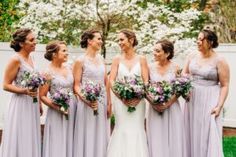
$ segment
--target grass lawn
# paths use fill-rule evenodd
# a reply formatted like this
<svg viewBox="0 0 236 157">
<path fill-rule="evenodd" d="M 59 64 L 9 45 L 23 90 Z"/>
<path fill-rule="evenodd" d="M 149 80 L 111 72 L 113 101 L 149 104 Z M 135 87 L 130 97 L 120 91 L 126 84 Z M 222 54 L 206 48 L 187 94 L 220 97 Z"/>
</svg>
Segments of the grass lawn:
<svg viewBox="0 0 236 157">
<path fill-rule="evenodd" d="M 223 144 L 224 153 L 225 157 L 236 157 L 236 136 L 232 137 L 224 137 Z"/>
</svg>

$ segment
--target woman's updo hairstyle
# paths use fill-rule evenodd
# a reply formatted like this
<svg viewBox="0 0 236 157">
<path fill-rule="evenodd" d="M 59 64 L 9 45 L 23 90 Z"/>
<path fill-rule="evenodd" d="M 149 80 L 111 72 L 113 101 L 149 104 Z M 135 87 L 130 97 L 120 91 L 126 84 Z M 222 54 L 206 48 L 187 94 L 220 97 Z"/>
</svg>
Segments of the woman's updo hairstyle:
<svg viewBox="0 0 236 157">
<path fill-rule="evenodd" d="M 53 41 L 49 42 L 46 46 L 46 54 L 45 52 L 44 56 L 47 60 L 51 61 L 53 57 L 53 54 L 58 52 L 60 49 L 60 45 L 65 45 L 67 44 L 63 41 Z"/>
<path fill-rule="evenodd" d="M 216 34 L 212 31 L 208 29 L 204 29 L 200 32 L 204 34 L 204 38 L 210 43 L 212 48 L 217 48 L 219 44 L 218 42 L 218 38 Z"/>
<path fill-rule="evenodd" d="M 132 30 L 127 29 L 123 29 L 119 32 L 122 33 L 130 40 L 131 39 L 135 40 L 134 41 L 132 45 L 134 47 L 138 45 L 138 41 L 135 34 Z"/>
<path fill-rule="evenodd" d="M 95 35 L 93 34 L 98 33 L 102 34 L 101 33 L 101 32 L 95 29 L 91 29 L 89 30 L 88 30 L 84 32 L 83 33 L 81 37 L 81 41 L 80 42 L 81 48 L 87 48 L 88 46 L 88 42 L 89 38 L 91 41 L 93 39 Z"/>
<path fill-rule="evenodd" d="M 173 58 L 174 56 L 174 47 L 173 43 L 168 40 L 164 39 L 164 40 L 157 41 L 156 44 L 161 44 L 162 48 L 164 52 L 164 53 L 168 53 L 170 55 L 166 58 L 169 60 Z"/>
<path fill-rule="evenodd" d="M 18 29 L 14 34 L 13 32 L 12 38 L 13 38 L 11 42 L 10 43 L 10 47 L 12 48 L 17 52 L 19 52 L 21 49 L 20 43 L 24 43 L 26 39 L 27 36 L 31 33 L 32 33 L 31 29 L 25 28 L 21 28 L 23 29 Z"/>
</svg>

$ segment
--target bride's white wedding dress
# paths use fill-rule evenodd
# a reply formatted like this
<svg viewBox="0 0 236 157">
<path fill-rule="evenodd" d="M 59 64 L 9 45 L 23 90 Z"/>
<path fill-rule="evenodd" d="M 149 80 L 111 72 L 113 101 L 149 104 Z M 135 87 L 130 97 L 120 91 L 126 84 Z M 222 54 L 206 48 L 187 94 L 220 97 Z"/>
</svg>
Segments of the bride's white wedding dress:
<svg viewBox="0 0 236 157">
<path fill-rule="evenodd" d="M 143 99 L 136 107 L 136 111 L 135 111 L 131 113 L 127 112 L 128 107 L 122 103 L 123 102 L 119 99 L 111 92 L 112 94 L 112 101 L 113 109 L 115 117 L 115 127 L 112 134 L 109 145 L 108 146 L 108 153 L 107 157 L 148 157 L 148 153 L 147 140 L 145 131 L 144 127 L 145 111 L 145 102 Z M 137 75 L 141 76 L 141 67 L 140 62 L 137 62 L 130 71 L 124 64 L 120 62 L 119 65 L 118 71 L 117 78 L 121 78 L 125 76 L 128 76 Z"/>
</svg>

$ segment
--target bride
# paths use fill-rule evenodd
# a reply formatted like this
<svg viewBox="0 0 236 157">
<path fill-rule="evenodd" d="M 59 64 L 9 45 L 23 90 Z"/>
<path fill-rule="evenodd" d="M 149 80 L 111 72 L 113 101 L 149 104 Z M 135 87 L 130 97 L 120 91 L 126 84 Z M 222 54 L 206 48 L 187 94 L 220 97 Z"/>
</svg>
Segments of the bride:
<svg viewBox="0 0 236 157">
<path fill-rule="evenodd" d="M 148 152 L 146 135 L 144 127 L 145 111 L 145 104 L 144 100 L 137 99 L 128 101 L 122 100 L 117 97 L 112 93 L 112 101 L 116 122 L 115 127 L 110 140 L 108 147 L 108 153 L 107 157 L 148 157 Z M 144 83 L 148 83 L 148 70 L 147 65 L 146 58 L 142 56 L 135 53 L 135 47 L 138 43 L 135 34 L 130 30 L 125 29 L 120 31 L 118 35 L 119 45 L 122 51 L 122 54 L 114 58 L 112 63 L 110 76 L 110 80 L 111 86 L 117 78 L 121 78 L 125 76 L 131 76 L 138 75 L 142 77 Z M 131 113 L 127 111 L 128 106 L 136 106 L 136 110 Z"/>
</svg>

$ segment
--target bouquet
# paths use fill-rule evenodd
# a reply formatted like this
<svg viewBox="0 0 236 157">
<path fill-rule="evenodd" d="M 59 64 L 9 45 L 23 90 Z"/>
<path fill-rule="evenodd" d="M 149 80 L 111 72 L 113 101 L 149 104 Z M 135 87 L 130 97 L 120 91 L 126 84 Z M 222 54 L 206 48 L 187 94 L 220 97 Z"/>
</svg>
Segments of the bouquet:
<svg viewBox="0 0 236 157">
<path fill-rule="evenodd" d="M 68 113 L 70 99 L 72 95 L 72 93 L 70 89 L 62 88 L 58 90 L 53 94 L 52 93 L 51 98 L 54 103 L 60 107 L 60 111 L 62 111 L 66 113 Z M 66 119 L 68 120 L 68 115 L 66 115 Z"/>
<path fill-rule="evenodd" d="M 175 78 L 175 79 L 171 81 L 174 93 L 177 95 L 175 96 L 181 96 L 187 101 L 189 101 L 189 95 L 191 91 L 192 87 L 191 83 L 191 79 L 189 75 L 182 75 L 184 76 L 179 76 Z"/>
<path fill-rule="evenodd" d="M 135 98 L 140 99 L 142 99 L 144 96 L 145 95 L 144 84 L 140 76 L 134 75 L 136 76 L 127 77 L 126 75 L 125 77 L 121 79 L 117 79 L 114 83 L 113 87 L 112 88 L 114 93 L 121 99 L 130 100 Z M 128 112 L 133 112 L 137 109 L 135 107 L 131 106 L 128 107 Z"/>
<path fill-rule="evenodd" d="M 102 91 L 101 85 L 99 83 L 95 83 L 89 80 L 88 80 L 84 82 L 81 88 L 81 92 L 83 96 L 88 101 L 93 102 L 97 101 L 101 94 L 101 89 Z M 98 115 L 98 109 L 94 109 L 94 115 Z"/>
<path fill-rule="evenodd" d="M 21 85 L 26 88 L 27 88 L 31 91 L 35 91 L 39 88 L 37 87 L 44 85 L 46 82 L 46 78 L 41 75 L 39 74 L 41 73 L 35 72 L 24 71 L 22 76 Z M 33 101 L 34 103 L 38 102 L 37 97 L 33 97 Z"/>
<path fill-rule="evenodd" d="M 146 90 L 146 96 L 149 101 L 153 104 L 155 105 L 162 104 L 166 102 L 170 99 L 173 94 L 173 90 L 171 84 L 169 82 L 165 81 L 160 81 L 162 82 L 151 82 L 147 85 Z"/>
</svg>

